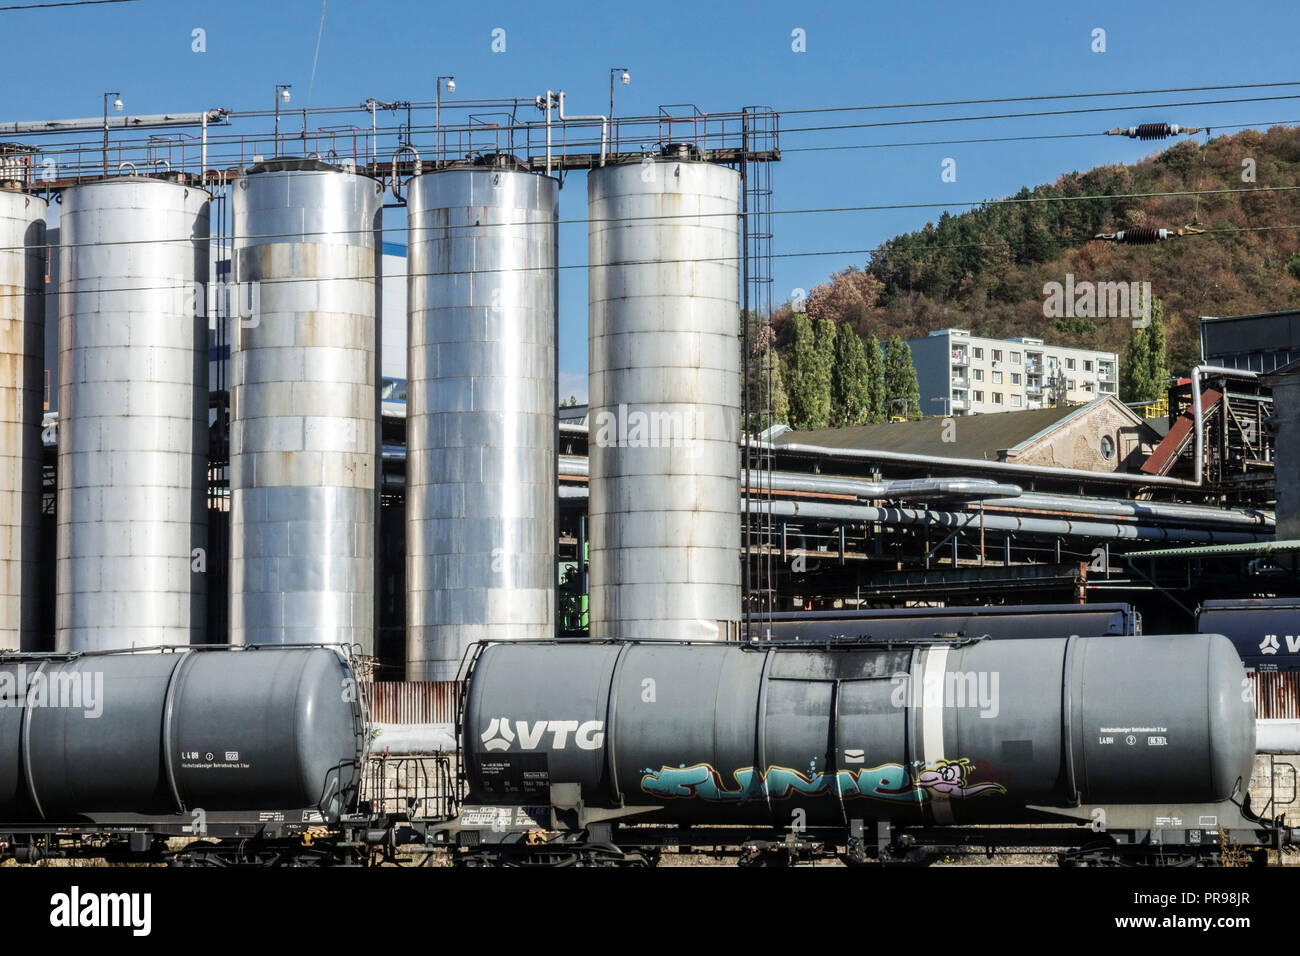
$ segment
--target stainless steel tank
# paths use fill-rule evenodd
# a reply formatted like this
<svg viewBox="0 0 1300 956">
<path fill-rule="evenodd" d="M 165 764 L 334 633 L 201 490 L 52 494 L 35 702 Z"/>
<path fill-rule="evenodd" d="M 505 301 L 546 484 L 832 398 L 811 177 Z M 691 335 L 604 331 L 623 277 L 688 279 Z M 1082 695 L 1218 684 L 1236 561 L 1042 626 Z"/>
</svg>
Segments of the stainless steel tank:
<svg viewBox="0 0 1300 956">
<path fill-rule="evenodd" d="M 66 189 L 60 213 L 59 330 L 60 349 L 56 646 L 61 652 L 201 643 L 206 619 L 206 517 L 204 488 L 207 460 L 207 323 L 195 300 L 195 287 L 208 281 L 209 194 L 193 186 L 156 179 L 122 176 Z"/>
<path fill-rule="evenodd" d="M 0 650 L 35 650 L 43 447 L 41 437 L 43 406 L 45 218 L 48 204 L 38 197 L 0 187 Z"/>
<path fill-rule="evenodd" d="M 556 243 L 557 181 L 543 176 L 499 167 L 449 169 L 416 177 L 409 183 L 407 481 L 407 679 L 453 680 L 468 644 L 483 639 L 553 638 L 555 615 Z"/>
<path fill-rule="evenodd" d="M 1230 642 L 1220 635 L 1086 637 L 921 643 L 905 647 L 583 642 L 544 646 L 521 643 L 488 646 L 478 658 L 468 687 L 462 733 L 470 803 L 545 803 L 547 784 L 578 783 L 587 808 L 648 807 L 659 812 L 637 817 L 648 822 L 789 824 L 800 809 L 810 825 L 840 825 L 851 817 L 886 816 L 901 823 L 1027 823 L 1039 818 L 1038 807 L 1219 802 L 1249 782 L 1255 749 L 1255 705 L 1243 691 L 1246 673 Z"/>
<path fill-rule="evenodd" d="M 234 324 L 231 370 L 231 641 L 236 644 L 347 643 L 373 653 L 378 411 L 376 318 L 379 298 L 381 187 L 374 179 L 311 160 L 274 160 L 252 168 L 233 186 L 234 278 L 254 306 L 251 316 Z"/>
<path fill-rule="evenodd" d="M 739 178 L 736 171 L 668 150 L 652 161 L 599 168 L 588 174 L 589 256 L 590 491 L 589 510 L 591 636 L 605 638 L 727 639 L 736 637 L 740 615 L 739 420 L 740 399 L 738 225 Z"/>
<path fill-rule="evenodd" d="M 0 820 L 7 822 L 73 820 L 88 814 L 112 812 L 151 814 L 193 811 L 315 809 L 333 821 L 355 796 L 366 746 L 365 717 L 351 666 L 337 651 L 325 648 L 273 648 L 242 651 L 190 650 L 179 653 L 118 653 L 85 655 L 69 660 L 21 655 L 0 664 Z"/>
</svg>

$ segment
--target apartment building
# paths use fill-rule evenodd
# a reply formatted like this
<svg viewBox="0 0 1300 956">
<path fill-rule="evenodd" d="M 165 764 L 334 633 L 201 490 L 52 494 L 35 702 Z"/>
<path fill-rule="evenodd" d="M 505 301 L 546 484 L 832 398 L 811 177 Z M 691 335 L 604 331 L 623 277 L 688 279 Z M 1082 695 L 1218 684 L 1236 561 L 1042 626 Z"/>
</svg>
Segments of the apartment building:
<svg viewBox="0 0 1300 956">
<path fill-rule="evenodd" d="M 918 380 L 922 414 L 970 415 L 1048 407 L 1054 404 L 1082 404 L 1104 396 L 1118 396 L 1118 359 L 1115 353 L 1044 344 L 1042 339 L 1026 337 L 997 339 L 974 336 L 962 329 L 943 329 L 930 332 L 927 336 L 908 340 Z"/>
</svg>

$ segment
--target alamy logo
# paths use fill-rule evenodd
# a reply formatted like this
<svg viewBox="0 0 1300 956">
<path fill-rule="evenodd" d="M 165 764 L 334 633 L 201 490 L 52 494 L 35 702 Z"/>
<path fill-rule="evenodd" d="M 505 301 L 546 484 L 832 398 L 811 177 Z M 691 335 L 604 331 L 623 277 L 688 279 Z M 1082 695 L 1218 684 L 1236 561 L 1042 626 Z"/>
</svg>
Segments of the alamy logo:
<svg viewBox="0 0 1300 956">
<path fill-rule="evenodd" d="M 1044 303 L 1043 316 L 1050 319 L 1067 318 L 1132 318 L 1134 328 L 1146 328 L 1150 323 L 1152 296 L 1150 282 L 1106 282 L 1076 281 L 1073 273 L 1067 273 L 1065 284 L 1049 281 L 1043 285 Z"/>
<path fill-rule="evenodd" d="M 26 665 L 20 664 L 10 669 L 0 670 L 0 707 L 53 708 L 82 709 L 86 718 L 99 718 L 103 712 L 103 671 L 79 671 L 60 670 L 47 673 L 41 666 L 29 672 Z"/>
<path fill-rule="evenodd" d="M 49 919 L 51 926 L 62 928 L 92 927 L 97 928 L 126 927 L 132 929 L 134 937 L 150 936 L 151 928 L 151 893 L 82 893 L 77 885 L 73 885 L 68 893 L 57 893 L 50 897 L 51 911 Z"/>
<path fill-rule="evenodd" d="M 532 722 L 493 717 L 480 737 L 486 751 L 506 751 L 517 741 L 521 750 L 536 750 L 541 743 L 545 734 L 551 733 L 550 749 L 565 749 L 571 737 L 579 749 L 596 750 L 602 746 L 604 737 L 604 722 L 596 720 L 581 722 L 574 720 L 543 720 Z"/>
<path fill-rule="evenodd" d="M 696 433 L 694 414 L 683 411 L 629 409 L 626 404 L 619 404 L 616 410 L 601 410 L 594 415 L 594 443 L 603 448 L 653 448 L 690 447 Z"/>
<path fill-rule="evenodd" d="M 1000 711 L 999 694 L 999 672 L 942 672 L 928 673 L 919 681 L 914 681 L 909 673 L 896 673 L 891 680 L 894 686 L 891 696 L 892 706 L 899 708 L 906 706 L 921 707 L 971 708 L 980 710 L 980 718 L 995 718 Z"/>
</svg>

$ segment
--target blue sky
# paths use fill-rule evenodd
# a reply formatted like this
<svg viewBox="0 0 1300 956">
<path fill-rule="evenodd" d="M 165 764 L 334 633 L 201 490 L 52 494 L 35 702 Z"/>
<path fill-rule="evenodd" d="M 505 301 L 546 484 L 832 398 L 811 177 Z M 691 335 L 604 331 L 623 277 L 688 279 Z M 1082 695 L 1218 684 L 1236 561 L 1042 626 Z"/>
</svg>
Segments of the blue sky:
<svg viewBox="0 0 1300 956">
<path fill-rule="evenodd" d="M 618 113 L 653 113 L 661 103 L 692 102 L 706 112 L 763 104 L 779 110 L 918 101 L 1297 80 L 1300 6 L 1292 2 L 1035 2 L 919 4 L 750 2 L 525 4 L 362 3 L 333 0 L 328 5 L 311 105 L 353 105 L 365 99 L 432 99 L 435 74 L 455 74 L 460 97 L 530 97 L 548 88 L 567 90 L 573 113 L 605 111 L 609 66 L 627 66 L 633 83 L 618 90 Z M 0 12 L 0 58 L 10 79 L 2 121 L 98 115 L 104 90 L 120 90 L 129 113 L 270 107 L 275 83 L 293 83 L 295 107 L 306 102 L 321 11 L 320 0 L 210 4 L 146 0 L 131 4 Z M 1072 116 L 797 133 L 793 127 L 1139 103 L 1139 99 L 789 116 L 783 121 L 786 158 L 774 169 L 774 208 L 788 210 L 887 203 L 950 202 L 991 198 L 1105 162 L 1132 162 L 1154 147 L 1116 137 L 798 153 L 797 147 L 1083 132 L 1146 121 L 1222 126 L 1300 119 L 1300 98 L 1269 102 L 1110 111 Z M 868 248 L 940 216 L 937 209 L 776 216 L 774 250 L 779 254 Z M 581 269 L 561 270 L 560 391 L 585 390 L 586 275 Z M 777 258 L 774 296 L 779 302 L 866 258 L 860 254 Z M 1153 96 L 1146 102 L 1296 95 L 1300 88 Z M 585 226 L 573 223 L 560 234 L 563 265 L 586 261 Z M 581 219 L 586 201 L 582 175 L 571 175 L 562 193 L 561 218 Z M 191 30 L 205 29 L 207 52 L 191 52 Z M 506 30 L 506 53 L 491 52 L 492 29 Z M 956 159 L 957 182 L 939 179 L 944 158 Z M 1093 28 L 1106 30 L 1106 53 L 1091 52 Z M 806 52 L 793 52 L 791 31 L 806 31 Z"/>
</svg>

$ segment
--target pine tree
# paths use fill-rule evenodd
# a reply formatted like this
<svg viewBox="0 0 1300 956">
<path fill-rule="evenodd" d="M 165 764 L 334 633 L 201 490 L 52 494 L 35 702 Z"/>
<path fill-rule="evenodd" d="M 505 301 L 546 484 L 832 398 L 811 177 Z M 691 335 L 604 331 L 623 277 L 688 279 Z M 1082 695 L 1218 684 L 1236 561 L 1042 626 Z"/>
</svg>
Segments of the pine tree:
<svg viewBox="0 0 1300 956">
<path fill-rule="evenodd" d="M 790 403 L 784 384 L 784 370 L 782 358 L 776 348 L 772 347 L 765 351 L 762 361 L 762 379 L 760 385 L 760 394 L 765 403 L 770 402 L 771 414 L 766 417 L 765 428 L 775 424 L 788 424 L 790 419 Z"/>
<path fill-rule="evenodd" d="M 850 324 L 846 322 L 839 325 L 834 342 L 835 350 L 831 381 L 831 424 L 837 427 L 842 427 L 863 424 L 868 420 L 870 399 L 867 361 L 862 340 Z"/>
<path fill-rule="evenodd" d="M 824 362 L 818 336 L 810 319 L 805 315 L 796 315 L 794 322 L 794 333 L 785 383 L 790 405 L 790 426 L 797 430 L 824 428 L 828 426 L 830 393 L 829 364 Z"/>
<path fill-rule="evenodd" d="M 1134 402 L 1152 401 L 1152 385 L 1150 377 L 1151 360 L 1146 330 L 1136 330 L 1133 334 L 1121 370 L 1121 396 L 1124 401 Z"/>
<path fill-rule="evenodd" d="M 890 336 L 885 346 L 884 362 L 886 402 L 886 416 L 901 415 L 907 417 L 920 413 L 919 402 L 919 388 L 910 350 L 900 336 Z"/>
<path fill-rule="evenodd" d="M 884 354 L 880 344 L 872 334 L 865 340 L 864 347 L 867 367 L 868 389 L 868 408 L 866 422 L 871 423 L 882 423 L 886 421 L 886 392 L 884 372 Z"/>
<path fill-rule="evenodd" d="M 1150 318 L 1150 324 L 1146 330 L 1148 349 L 1148 377 L 1150 381 L 1150 400 L 1156 400 L 1162 397 L 1166 391 L 1170 373 L 1168 365 L 1167 349 L 1162 300 L 1153 297 Z"/>
</svg>

